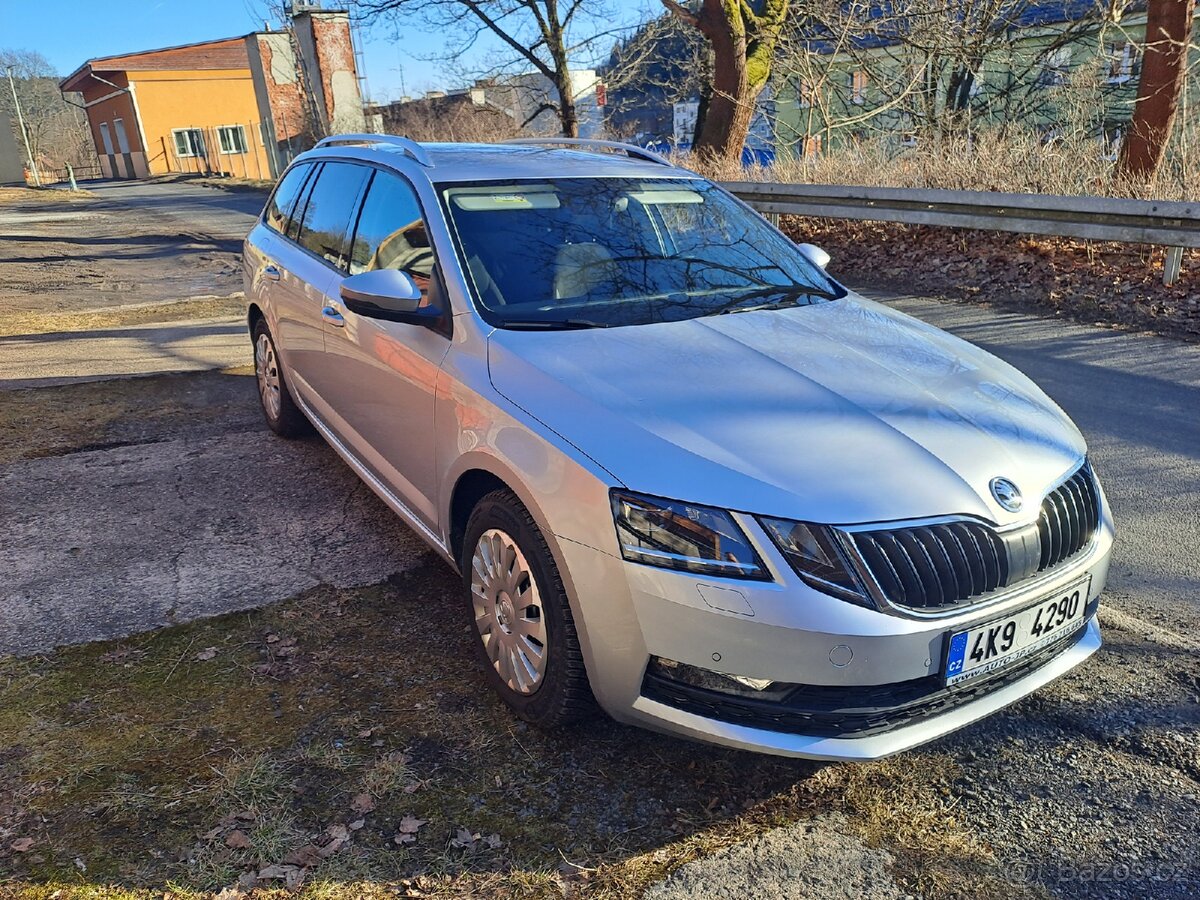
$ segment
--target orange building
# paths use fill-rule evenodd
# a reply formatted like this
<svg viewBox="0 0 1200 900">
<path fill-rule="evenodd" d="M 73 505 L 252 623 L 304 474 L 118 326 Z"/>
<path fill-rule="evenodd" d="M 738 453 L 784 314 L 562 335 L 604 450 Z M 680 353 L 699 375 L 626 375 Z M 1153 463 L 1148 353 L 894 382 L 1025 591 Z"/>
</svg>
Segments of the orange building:
<svg viewBox="0 0 1200 900">
<path fill-rule="evenodd" d="M 333 10 L 309 10 L 295 15 L 288 31 L 254 33 L 237 37 L 88 60 L 59 84 L 63 91 L 82 95 L 102 172 L 108 178 L 140 178 L 174 172 L 191 172 L 255 178 L 275 178 L 291 159 L 324 134 L 364 130 L 364 119 L 347 13 Z"/>
</svg>

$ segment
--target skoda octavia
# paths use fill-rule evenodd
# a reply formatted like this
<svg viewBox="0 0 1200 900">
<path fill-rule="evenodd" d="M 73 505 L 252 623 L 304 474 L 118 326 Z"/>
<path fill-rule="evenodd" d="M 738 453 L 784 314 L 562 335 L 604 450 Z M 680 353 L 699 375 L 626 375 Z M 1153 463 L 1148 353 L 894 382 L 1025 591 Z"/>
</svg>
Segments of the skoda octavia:
<svg viewBox="0 0 1200 900">
<path fill-rule="evenodd" d="M 617 720 L 728 746 L 798 757 L 864 760 L 902 751 L 984 717 L 1069 671 L 1101 646 L 1096 612 L 1114 538 L 1111 516 L 1077 427 L 1030 379 L 974 346 L 850 291 L 825 272 L 826 254 L 791 240 L 719 186 L 636 147 L 566 140 L 498 145 L 417 144 L 404 138 L 349 135 L 324 140 L 287 169 L 245 244 L 244 271 L 257 378 L 267 425 L 286 437 L 314 428 L 376 493 L 462 576 L 462 606 L 486 680 L 517 715 L 540 726 L 558 726 L 601 708 Z"/>
</svg>

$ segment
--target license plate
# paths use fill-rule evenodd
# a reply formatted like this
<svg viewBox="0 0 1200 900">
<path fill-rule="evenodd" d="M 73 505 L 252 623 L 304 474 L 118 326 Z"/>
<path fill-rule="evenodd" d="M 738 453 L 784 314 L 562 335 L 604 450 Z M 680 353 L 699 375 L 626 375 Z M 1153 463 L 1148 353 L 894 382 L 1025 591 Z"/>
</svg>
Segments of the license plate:
<svg viewBox="0 0 1200 900">
<path fill-rule="evenodd" d="M 1033 605 L 1005 618 L 991 621 L 954 634 L 949 639 L 944 669 L 946 685 L 951 685 L 998 670 L 1074 633 L 1082 624 L 1089 597 L 1090 575 Z"/>
</svg>

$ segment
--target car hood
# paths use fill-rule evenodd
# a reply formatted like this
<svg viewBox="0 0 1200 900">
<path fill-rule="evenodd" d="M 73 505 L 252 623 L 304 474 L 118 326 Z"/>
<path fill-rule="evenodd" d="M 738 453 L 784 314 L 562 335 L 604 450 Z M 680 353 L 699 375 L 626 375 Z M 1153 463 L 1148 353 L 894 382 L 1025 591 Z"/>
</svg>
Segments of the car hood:
<svg viewBox="0 0 1200 900">
<path fill-rule="evenodd" d="M 1000 524 L 1031 519 L 1043 494 L 1081 461 L 1085 451 L 1084 440 L 1065 414 L 1033 383 L 1014 368 L 966 342 L 885 306 L 851 295 L 842 300 L 783 310 L 767 310 L 632 327 L 551 332 L 496 330 L 489 338 L 489 367 L 496 390 L 585 453 L 631 490 L 742 511 L 837 524 L 874 522 L 951 514 L 973 514 Z M 1016 483 L 1026 499 L 1023 513 L 1005 512 L 991 496 L 990 481 L 999 475 Z"/>
</svg>

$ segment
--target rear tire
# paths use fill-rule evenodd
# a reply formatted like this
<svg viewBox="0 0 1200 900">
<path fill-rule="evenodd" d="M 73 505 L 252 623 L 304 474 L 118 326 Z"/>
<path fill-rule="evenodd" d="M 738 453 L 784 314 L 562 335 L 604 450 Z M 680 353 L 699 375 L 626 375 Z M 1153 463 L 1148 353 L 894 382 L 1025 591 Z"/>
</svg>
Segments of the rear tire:
<svg viewBox="0 0 1200 900">
<path fill-rule="evenodd" d="M 277 434 L 286 438 L 296 438 L 311 434 L 313 430 L 311 424 L 295 403 L 291 395 L 274 341 L 265 319 L 259 318 L 252 329 L 254 350 L 255 372 L 261 406 L 267 425 Z"/>
<path fill-rule="evenodd" d="M 465 530 L 460 566 L 467 596 L 466 609 L 477 656 L 493 689 L 519 717 L 541 728 L 552 728 L 590 717 L 597 709 L 589 684 L 570 606 L 555 561 L 537 524 L 513 492 L 502 488 L 484 496 L 472 511 Z"/>
</svg>

